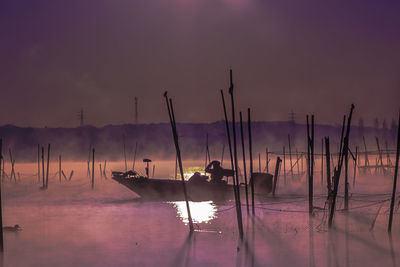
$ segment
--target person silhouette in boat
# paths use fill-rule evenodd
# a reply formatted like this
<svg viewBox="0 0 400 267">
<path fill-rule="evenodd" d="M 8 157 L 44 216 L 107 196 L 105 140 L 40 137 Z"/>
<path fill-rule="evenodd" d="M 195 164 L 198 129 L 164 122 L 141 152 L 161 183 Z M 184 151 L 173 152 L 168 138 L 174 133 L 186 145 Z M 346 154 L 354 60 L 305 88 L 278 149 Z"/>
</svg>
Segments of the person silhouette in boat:
<svg viewBox="0 0 400 267">
<path fill-rule="evenodd" d="M 211 174 L 211 183 L 225 183 L 227 182 L 222 180 L 224 176 L 233 176 L 233 171 L 231 170 L 222 168 L 220 162 L 215 160 L 215 161 L 210 162 L 204 171 Z"/>
</svg>

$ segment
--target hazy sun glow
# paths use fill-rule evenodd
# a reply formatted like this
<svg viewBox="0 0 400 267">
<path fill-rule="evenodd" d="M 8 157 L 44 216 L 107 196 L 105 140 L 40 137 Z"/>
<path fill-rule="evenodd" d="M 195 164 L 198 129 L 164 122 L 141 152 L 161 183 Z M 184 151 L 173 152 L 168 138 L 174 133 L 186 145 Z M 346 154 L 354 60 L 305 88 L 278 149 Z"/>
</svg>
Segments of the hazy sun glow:
<svg viewBox="0 0 400 267">
<path fill-rule="evenodd" d="M 190 209 L 192 217 L 193 222 L 196 223 L 203 223 L 203 222 L 207 223 L 216 217 L 216 213 L 217 209 L 213 201 L 204 201 L 202 202 L 189 202 Z M 188 223 L 188 218 L 186 205 L 185 201 L 178 201 L 176 202 L 172 202 L 174 206 L 177 210 L 177 214 L 182 221 L 186 224 Z"/>
</svg>

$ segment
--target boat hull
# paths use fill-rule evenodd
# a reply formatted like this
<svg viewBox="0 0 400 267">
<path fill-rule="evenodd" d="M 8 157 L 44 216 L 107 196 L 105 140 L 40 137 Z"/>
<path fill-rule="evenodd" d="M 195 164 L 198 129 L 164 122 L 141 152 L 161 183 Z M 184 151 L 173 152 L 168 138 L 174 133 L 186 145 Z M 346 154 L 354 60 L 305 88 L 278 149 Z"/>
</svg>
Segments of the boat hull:
<svg viewBox="0 0 400 267">
<path fill-rule="evenodd" d="M 142 199 L 149 200 L 178 201 L 185 200 L 183 192 L 183 188 L 182 181 L 166 179 L 151 179 L 144 177 L 129 177 L 113 176 L 113 179 L 138 194 Z M 234 199 L 233 186 L 224 182 L 220 183 L 202 182 L 195 182 L 185 181 L 189 201 L 203 201 L 208 200 L 221 201 Z M 260 186 L 255 179 L 255 192 L 259 195 L 267 195 L 272 190 L 272 176 L 269 176 L 266 183 Z M 241 185 L 240 187 L 241 195 L 244 196 L 245 186 Z"/>
</svg>

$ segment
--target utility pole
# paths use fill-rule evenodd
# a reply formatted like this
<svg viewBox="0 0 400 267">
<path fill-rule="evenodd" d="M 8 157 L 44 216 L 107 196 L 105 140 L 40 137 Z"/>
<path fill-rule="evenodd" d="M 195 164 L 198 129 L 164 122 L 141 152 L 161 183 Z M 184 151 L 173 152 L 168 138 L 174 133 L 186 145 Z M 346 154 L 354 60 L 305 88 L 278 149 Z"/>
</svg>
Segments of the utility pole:
<svg viewBox="0 0 400 267">
<path fill-rule="evenodd" d="M 78 117 L 80 122 L 80 126 L 81 128 L 84 124 L 84 118 L 83 107 L 79 113 L 78 112 Z"/>
</svg>

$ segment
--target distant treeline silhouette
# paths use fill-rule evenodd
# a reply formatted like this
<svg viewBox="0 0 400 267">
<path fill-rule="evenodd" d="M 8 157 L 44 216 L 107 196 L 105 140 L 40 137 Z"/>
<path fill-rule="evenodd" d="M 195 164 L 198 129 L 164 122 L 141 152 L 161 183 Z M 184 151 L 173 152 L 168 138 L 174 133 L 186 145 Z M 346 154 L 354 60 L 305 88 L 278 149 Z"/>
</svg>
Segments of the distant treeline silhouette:
<svg viewBox="0 0 400 267">
<path fill-rule="evenodd" d="M 37 155 L 37 144 L 45 145 L 51 143 L 54 155 L 62 154 L 64 160 L 87 161 L 90 147 L 96 147 L 96 154 L 99 160 L 119 160 L 123 158 L 124 138 L 128 158 L 132 157 L 136 142 L 138 143 L 137 152 L 138 159 L 142 157 L 152 157 L 166 159 L 175 159 L 175 149 L 169 123 L 157 123 L 155 124 L 139 124 L 111 125 L 100 127 L 87 126 L 72 128 L 36 128 L 7 125 L 0 127 L 0 136 L 3 140 L 3 152 L 11 149 L 17 162 L 26 161 L 36 161 Z M 206 149 L 206 135 L 208 134 L 208 144 L 211 158 L 221 159 L 222 148 L 226 141 L 226 132 L 223 120 L 212 123 L 177 123 L 180 136 L 180 141 L 183 159 L 204 159 Z M 281 152 L 282 148 L 288 141 L 288 133 L 293 141 L 292 147 L 305 152 L 306 144 L 306 126 L 301 124 L 286 122 L 252 122 L 254 154 L 260 153 L 264 158 L 266 147 L 271 152 Z M 389 148 L 394 148 L 394 142 L 395 136 L 390 129 L 367 127 L 352 126 L 352 134 L 350 147 L 363 147 L 362 136 L 366 139 L 368 150 L 376 150 L 375 136 L 382 140 L 382 144 L 388 143 Z M 330 136 L 333 153 L 335 152 L 335 146 L 340 140 L 334 139 L 340 136 L 341 126 L 323 125 L 315 124 L 315 130 L 316 140 L 321 140 L 325 136 Z"/>
</svg>

